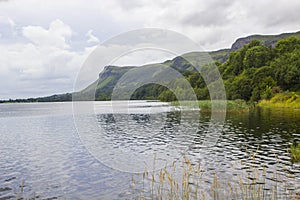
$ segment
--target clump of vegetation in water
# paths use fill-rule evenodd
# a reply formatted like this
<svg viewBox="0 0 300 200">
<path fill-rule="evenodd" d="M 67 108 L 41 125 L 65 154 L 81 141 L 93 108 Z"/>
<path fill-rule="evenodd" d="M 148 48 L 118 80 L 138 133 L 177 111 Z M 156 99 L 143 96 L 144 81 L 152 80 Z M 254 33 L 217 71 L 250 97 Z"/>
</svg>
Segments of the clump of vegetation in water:
<svg viewBox="0 0 300 200">
<path fill-rule="evenodd" d="M 247 103 L 246 101 L 242 100 L 227 100 L 226 103 L 226 111 L 232 112 L 236 111 L 240 112 L 249 111 L 252 107 L 253 109 L 254 104 Z M 211 111 L 212 107 L 212 101 L 213 101 L 214 105 L 215 106 L 216 106 L 215 110 L 218 111 L 218 108 L 220 108 L 219 111 L 223 111 L 224 106 L 223 108 L 224 101 L 220 100 L 221 101 L 215 100 L 199 100 L 197 103 L 199 107 L 200 111 Z M 189 106 L 194 105 L 194 102 L 187 101 L 177 102 L 179 101 L 175 101 L 170 104 L 173 106 Z"/>
<path fill-rule="evenodd" d="M 298 144 L 291 145 L 290 149 L 291 157 L 294 162 L 300 162 L 300 143 Z"/>
<path fill-rule="evenodd" d="M 21 180 L 21 185 L 19 186 L 20 190 L 21 191 L 19 191 L 14 195 L 16 195 L 15 198 L 17 200 L 35 200 L 39 198 L 39 197 L 36 193 L 35 191 L 33 194 L 31 194 L 26 192 L 25 189 L 25 181 L 23 177 Z"/>
<path fill-rule="evenodd" d="M 268 167 L 264 165 L 263 169 L 258 169 L 252 165 L 255 161 L 255 154 L 250 153 L 250 164 L 246 166 L 246 176 L 238 175 L 236 180 L 231 180 L 231 176 L 226 180 L 217 174 L 213 175 L 212 180 L 207 180 L 205 175 L 206 171 L 200 166 L 200 163 L 194 163 L 185 156 L 180 167 L 174 163 L 168 167 L 167 166 L 157 172 L 156 170 L 150 171 L 146 170 L 142 173 L 132 177 L 133 199 L 156 199 L 160 200 L 167 199 L 192 199 L 196 200 L 209 199 L 220 200 L 222 199 L 241 200 L 260 199 L 258 200 L 271 199 L 300 199 L 299 193 L 292 189 L 288 188 L 288 182 L 287 178 L 281 177 L 277 170 L 270 178 L 266 171 Z M 273 184 L 267 182 L 271 179 L 275 180 Z"/>
</svg>

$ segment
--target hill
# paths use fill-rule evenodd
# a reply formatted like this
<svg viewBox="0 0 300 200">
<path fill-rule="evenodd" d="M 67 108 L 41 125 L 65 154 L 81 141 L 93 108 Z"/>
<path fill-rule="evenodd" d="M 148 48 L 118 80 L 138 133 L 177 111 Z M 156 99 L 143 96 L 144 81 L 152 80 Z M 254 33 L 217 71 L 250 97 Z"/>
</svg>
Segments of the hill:
<svg viewBox="0 0 300 200">
<path fill-rule="evenodd" d="M 230 53 L 236 51 L 240 49 L 245 45 L 249 44 L 252 40 L 256 40 L 261 42 L 264 46 L 271 47 L 275 47 L 275 44 L 280 40 L 285 39 L 289 37 L 295 37 L 300 38 L 300 31 L 293 33 L 284 33 L 277 35 L 253 35 L 245 37 L 239 38 L 232 44 L 231 48 L 218 50 L 216 51 L 208 52 L 212 57 L 215 60 L 221 63 L 223 63 L 227 60 Z"/>
<path fill-rule="evenodd" d="M 275 93 L 283 91 L 298 91 L 300 88 L 300 38 L 300 32 L 295 33 L 288 33 L 275 36 L 264 36 L 256 35 L 238 39 L 233 45 L 231 49 L 225 49 L 208 53 L 216 63 L 224 81 L 228 99 L 242 99 L 248 101 L 257 101 L 261 99 L 270 99 Z M 184 58 L 187 58 L 195 63 L 200 63 L 199 58 L 202 54 L 198 52 L 192 52 L 164 62 L 163 64 L 181 73 L 194 89 L 198 99 L 209 99 L 210 95 L 206 84 L 201 76 L 195 72 L 195 68 Z M 173 93 L 163 86 L 154 84 L 149 84 L 137 89 L 131 98 L 134 99 L 159 99 L 165 101 L 175 100 L 176 98 Z M 102 89 L 98 86 L 96 92 L 96 99 L 99 100 L 105 99 L 100 94 L 110 95 L 109 91 Z M 186 89 L 181 86 L 183 81 L 178 77 L 171 85 L 176 85 L 176 89 L 184 91 Z M 98 82 L 100 85 L 107 84 L 111 84 L 110 88 L 112 89 L 115 82 L 106 82 L 108 81 L 100 76 Z M 202 64 L 202 70 L 209 72 L 210 63 Z M 122 69 L 123 68 L 116 68 L 116 72 Z M 106 96 L 106 100 L 111 99 Z M 143 65 L 138 68 L 143 68 Z"/>
<path fill-rule="evenodd" d="M 275 44 L 280 40 L 285 39 L 289 37 L 295 37 L 300 38 L 300 31 L 293 33 L 284 33 L 277 35 L 253 35 L 245 37 L 240 38 L 236 40 L 233 44 L 231 48 L 231 52 L 241 49 L 244 45 L 248 44 L 253 40 L 257 40 L 261 42 L 261 44 L 262 44 L 268 47 L 271 46 L 271 47 L 275 47 Z"/>
<path fill-rule="evenodd" d="M 208 52 L 212 59 L 210 62 L 215 62 L 217 65 L 224 81 L 228 99 L 240 99 L 257 101 L 264 98 L 268 98 L 278 91 L 298 91 L 300 87 L 300 69 L 300 46 L 299 44 L 300 32 L 295 33 L 285 33 L 278 35 L 254 35 L 237 39 L 230 49 L 223 49 L 216 51 Z M 127 72 L 132 69 L 138 68 L 155 67 L 160 63 L 150 65 L 137 67 L 133 66 L 124 67 L 112 66 L 106 66 L 103 71 L 99 74 L 99 78 L 83 90 L 75 93 L 74 94 L 77 100 L 110 100 L 112 91 L 120 78 Z M 198 99 L 209 99 L 209 93 L 206 85 L 202 77 L 195 73 L 195 69 L 185 58 L 187 57 L 195 63 L 199 62 L 202 52 L 192 52 L 184 55 L 179 56 L 161 63 L 181 73 L 194 89 Z M 165 86 L 149 84 L 142 87 L 138 88 L 132 96 L 132 99 L 158 99 L 168 101 L 176 98 Z M 10 100 L 17 102 L 72 101 L 72 94 L 68 93 L 66 94 L 37 98 Z M 209 68 L 209 63 L 206 63 L 203 68 Z M 183 80 L 178 80 L 173 84 L 177 84 Z"/>
</svg>

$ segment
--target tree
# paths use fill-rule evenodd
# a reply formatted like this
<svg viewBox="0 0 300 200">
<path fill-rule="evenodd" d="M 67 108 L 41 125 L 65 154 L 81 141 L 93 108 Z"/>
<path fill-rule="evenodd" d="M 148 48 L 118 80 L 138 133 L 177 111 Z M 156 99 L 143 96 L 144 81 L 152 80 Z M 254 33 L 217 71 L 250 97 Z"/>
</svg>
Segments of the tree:
<svg viewBox="0 0 300 200">
<path fill-rule="evenodd" d="M 294 51 L 290 53 L 286 53 L 275 59 L 275 60 L 272 64 L 273 69 L 274 67 L 275 74 L 275 78 L 278 84 L 282 89 L 287 90 L 296 90 L 294 91 L 300 90 L 300 47 L 299 45 L 299 49 L 295 49 Z"/>
<path fill-rule="evenodd" d="M 235 78 L 232 83 L 228 82 L 227 82 L 226 86 L 227 85 L 228 94 L 226 95 L 232 99 L 239 99 L 250 100 L 252 91 L 251 82 L 251 80 L 247 77 L 243 75 L 240 75 Z"/>
<path fill-rule="evenodd" d="M 255 46 L 253 47 L 248 49 L 246 53 L 245 57 L 243 61 L 245 68 L 253 68 L 251 67 L 258 68 L 267 65 L 270 59 L 270 53 L 268 48 L 263 46 Z"/>
<path fill-rule="evenodd" d="M 289 37 L 289 38 L 278 41 L 276 45 L 275 46 L 275 50 L 278 56 L 280 56 L 286 53 L 290 53 L 297 49 L 299 50 L 300 48 L 300 39 L 295 37 Z"/>
</svg>

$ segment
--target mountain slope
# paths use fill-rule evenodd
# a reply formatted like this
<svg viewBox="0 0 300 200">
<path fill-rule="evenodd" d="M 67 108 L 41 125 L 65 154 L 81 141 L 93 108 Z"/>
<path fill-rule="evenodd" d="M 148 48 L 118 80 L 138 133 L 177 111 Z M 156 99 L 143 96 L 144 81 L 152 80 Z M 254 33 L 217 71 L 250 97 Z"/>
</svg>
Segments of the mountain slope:
<svg viewBox="0 0 300 200">
<path fill-rule="evenodd" d="M 277 35 L 253 35 L 237 39 L 230 49 L 222 49 L 217 51 L 207 52 L 213 60 L 221 64 L 220 69 L 221 73 L 223 73 L 226 78 L 238 75 L 241 69 L 238 69 L 244 65 L 242 58 L 245 59 L 245 54 L 242 52 L 235 54 L 234 53 L 239 51 L 253 40 L 258 40 L 264 46 L 270 47 L 274 48 L 276 43 L 280 40 L 293 36 L 300 39 L 300 32 L 293 33 L 285 33 Z M 137 67 L 132 66 L 128 67 L 108 66 L 99 74 L 99 78 L 83 90 L 79 92 L 73 93 L 77 100 L 109 100 L 113 89 L 120 78 L 128 71 Z M 192 73 L 196 71 L 193 66 L 180 56 L 179 56 L 161 63 L 176 70 L 187 77 Z M 167 89 L 163 87 L 158 88 L 151 85 L 147 85 L 142 88 L 137 90 L 133 97 L 137 99 L 146 98 L 158 98 L 159 94 Z M 68 101 L 72 100 L 71 94 L 64 94 L 60 95 L 54 95 L 47 97 L 24 99 L 15 100 L 19 102 L 25 101 L 27 102 L 38 101 Z M 187 57 L 193 61 L 198 61 L 203 53 L 197 52 L 193 52 L 183 55 L 183 57 Z M 144 95 L 146 92 L 150 91 L 159 90 L 159 92 L 154 92 L 148 97 Z M 236 57 L 240 55 L 240 59 Z M 250 62 L 252 58 L 247 60 Z M 264 64 L 270 64 L 270 62 Z M 156 67 L 156 64 L 152 65 Z M 144 67 L 143 65 L 138 67 Z M 208 91 L 201 91 L 204 92 Z"/>
<path fill-rule="evenodd" d="M 135 67 L 126 67 L 110 66 L 106 66 L 103 71 L 99 74 L 99 79 L 94 82 L 86 88 L 79 92 L 75 93 L 75 96 L 74 94 L 76 100 L 108 100 L 110 99 L 110 95 L 113 89 L 120 78 L 128 71 Z"/>
<path fill-rule="evenodd" d="M 233 43 L 230 49 L 223 49 L 215 51 L 207 52 L 211 55 L 212 59 L 213 59 L 221 63 L 223 63 L 227 60 L 230 53 L 238 50 L 241 49 L 244 45 L 248 44 L 253 40 L 257 40 L 259 41 L 264 45 L 268 47 L 269 46 L 274 47 L 276 43 L 280 40 L 285 39 L 289 37 L 295 37 L 300 38 L 300 31 L 293 33 L 284 33 L 277 35 L 253 35 L 245 37 L 239 38 Z"/>
<path fill-rule="evenodd" d="M 231 52 L 235 51 L 242 48 L 244 45 L 249 44 L 252 40 L 256 40 L 260 41 L 263 45 L 268 46 L 274 47 L 277 42 L 277 41 L 288 38 L 293 36 L 299 38 L 300 38 L 300 31 L 293 33 L 284 33 L 277 35 L 253 35 L 245 37 L 240 38 L 236 40 L 233 44 L 231 48 Z"/>
<path fill-rule="evenodd" d="M 233 44 L 231 49 L 225 49 L 208 53 L 212 58 L 212 60 L 208 60 L 206 64 L 209 62 L 216 61 L 224 64 L 219 64 L 219 69 L 227 87 L 228 97 L 232 99 L 241 98 L 247 100 L 258 100 L 263 97 L 269 96 L 276 90 L 290 90 L 294 91 L 298 88 L 297 84 L 292 82 L 297 81 L 300 76 L 298 61 L 297 57 L 300 46 L 297 46 L 298 38 L 300 38 L 300 32 L 295 33 L 288 33 L 277 35 L 269 35 L 265 36 L 259 35 L 255 35 L 239 39 Z M 194 75 L 195 69 L 185 58 L 194 63 L 201 63 L 203 69 L 205 66 L 201 60 L 203 53 L 197 52 L 193 52 L 180 56 L 173 58 L 175 59 L 165 61 L 163 64 L 179 72 L 188 80 L 195 90 L 199 99 L 206 99 L 209 95 L 203 78 Z M 101 74 L 106 74 L 103 77 L 99 76 L 98 84 L 95 95 L 97 100 L 109 100 L 114 86 L 122 75 L 135 67 L 125 68 L 122 72 L 120 68 L 116 68 L 115 74 L 111 74 L 108 66 Z M 174 100 L 174 95 L 166 99 L 163 97 L 166 93 L 168 89 L 158 85 L 148 84 L 136 90 L 132 97 L 134 99 L 153 99 Z M 264 77 L 261 81 L 266 83 L 260 83 L 253 74 L 257 74 L 257 76 Z M 279 66 L 283 64 L 286 65 L 296 65 L 288 67 L 284 70 Z M 180 78 L 172 82 L 175 84 L 182 84 Z M 241 84 L 246 84 L 243 92 L 241 89 Z M 274 47 L 280 40 L 280 46 Z M 286 79 L 295 79 L 287 83 Z M 287 73 L 288 77 L 279 73 Z M 237 94 L 236 90 L 245 94 Z M 145 68 L 147 66 L 141 66 L 138 68 Z M 267 92 L 265 87 L 270 87 Z M 292 60 L 286 64 L 287 60 Z M 294 38 L 289 39 L 292 35 Z M 269 91 L 274 87 L 273 91 Z M 155 67 L 154 63 L 152 66 Z"/>
</svg>

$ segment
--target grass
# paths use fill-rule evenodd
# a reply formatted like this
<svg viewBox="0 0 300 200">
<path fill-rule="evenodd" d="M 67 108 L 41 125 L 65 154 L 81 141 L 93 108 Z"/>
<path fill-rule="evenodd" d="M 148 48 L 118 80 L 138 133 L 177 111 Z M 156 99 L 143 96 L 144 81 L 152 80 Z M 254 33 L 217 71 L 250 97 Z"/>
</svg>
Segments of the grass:
<svg viewBox="0 0 300 200">
<path fill-rule="evenodd" d="M 25 190 L 25 181 L 23 177 L 21 180 L 21 185 L 19 186 L 20 190 L 19 192 L 14 195 L 16 195 L 15 198 L 17 200 L 35 200 L 39 198 L 39 197 L 36 193 L 35 191 L 33 194 L 28 194 Z"/>
<path fill-rule="evenodd" d="M 226 103 L 226 111 L 231 112 L 246 112 L 255 106 L 252 104 L 250 104 L 243 100 L 227 100 Z M 215 110 L 218 111 L 224 111 L 223 107 L 224 103 L 224 101 L 218 100 L 200 100 L 197 102 L 200 109 L 200 111 L 211 111 L 212 107 L 212 102 L 214 102 Z M 172 106 L 189 106 L 193 105 L 194 102 L 189 101 L 177 102 L 179 101 L 170 102 Z"/>
<path fill-rule="evenodd" d="M 287 108 L 300 109 L 300 94 L 295 92 L 282 92 L 284 93 L 279 93 L 277 94 L 269 100 L 261 100 L 258 104 L 258 106 L 263 107 L 270 107 Z"/>
<path fill-rule="evenodd" d="M 294 162 L 300 162 L 300 144 L 293 144 L 295 145 L 291 145 L 290 149 L 291 157 Z"/>
<path fill-rule="evenodd" d="M 146 170 L 141 174 L 136 175 L 132 177 L 132 188 L 135 190 L 133 199 L 153 199 L 162 200 L 166 199 L 175 200 L 179 199 L 190 200 L 203 200 L 208 199 L 221 200 L 225 199 L 236 200 L 241 200 L 290 199 L 300 199 L 299 192 L 298 193 L 293 189 L 291 189 L 287 186 L 290 184 L 288 178 L 283 178 L 277 171 L 271 175 L 266 174 L 270 170 L 266 165 L 259 169 L 253 165 L 255 162 L 255 153 L 250 153 L 250 160 L 248 165 L 244 164 L 247 168 L 245 175 L 238 175 L 236 179 L 233 179 L 234 175 L 227 175 L 228 180 L 226 180 L 217 174 L 212 174 L 212 180 L 208 181 L 205 177 L 206 171 L 201 167 L 200 163 L 192 163 L 185 155 L 182 161 L 182 165 L 178 167 L 175 163 L 158 171 L 153 170 L 151 171 Z M 271 183 L 270 180 L 276 180 Z"/>
</svg>

